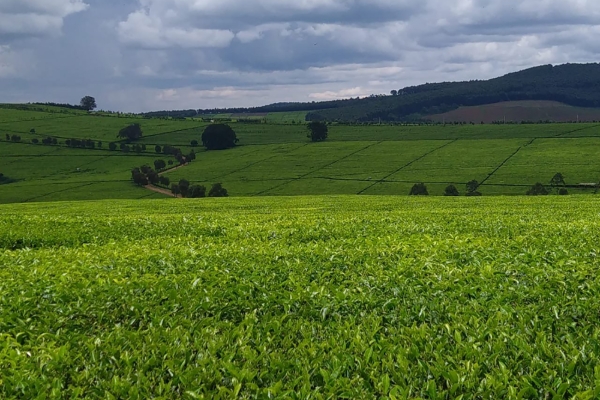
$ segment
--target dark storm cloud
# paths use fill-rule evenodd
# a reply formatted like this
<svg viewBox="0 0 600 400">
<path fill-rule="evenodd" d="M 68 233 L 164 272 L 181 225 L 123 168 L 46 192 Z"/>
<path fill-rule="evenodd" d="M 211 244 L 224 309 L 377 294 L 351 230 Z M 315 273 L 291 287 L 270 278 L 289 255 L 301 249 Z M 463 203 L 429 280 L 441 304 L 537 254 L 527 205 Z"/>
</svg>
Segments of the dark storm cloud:
<svg viewBox="0 0 600 400">
<path fill-rule="evenodd" d="M 442 80 L 483 79 L 537 64 L 597 61 L 600 12 L 600 2 L 587 0 L 190 0 L 0 0 L 0 101 L 76 101 L 85 94 L 95 95 L 101 107 L 135 111 L 151 109 L 254 105 L 278 101 L 305 101 L 383 93 L 409 85 Z"/>
</svg>

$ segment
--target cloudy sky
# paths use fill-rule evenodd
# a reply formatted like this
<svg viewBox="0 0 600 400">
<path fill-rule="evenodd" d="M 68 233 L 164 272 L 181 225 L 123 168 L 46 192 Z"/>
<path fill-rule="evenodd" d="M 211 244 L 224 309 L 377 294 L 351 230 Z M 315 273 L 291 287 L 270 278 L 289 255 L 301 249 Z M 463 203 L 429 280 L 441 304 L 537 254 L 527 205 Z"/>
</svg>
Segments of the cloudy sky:
<svg viewBox="0 0 600 400">
<path fill-rule="evenodd" d="M 96 96 L 99 108 L 135 112 L 162 109 L 202 108 L 261 105 L 281 101 L 311 101 L 362 96 L 426 82 L 489 78 L 539 64 L 600 61 L 600 1 L 596 0 L 0 0 L 0 102 L 54 101 L 76 103 L 84 95 Z"/>
</svg>

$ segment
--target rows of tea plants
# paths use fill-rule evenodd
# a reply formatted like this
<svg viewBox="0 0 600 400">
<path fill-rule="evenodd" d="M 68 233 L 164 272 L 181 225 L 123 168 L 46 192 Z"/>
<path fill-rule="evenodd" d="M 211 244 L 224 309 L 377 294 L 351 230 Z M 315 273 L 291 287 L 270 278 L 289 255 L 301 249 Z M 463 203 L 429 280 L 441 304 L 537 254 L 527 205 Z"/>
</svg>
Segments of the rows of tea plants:
<svg viewBox="0 0 600 400">
<path fill-rule="evenodd" d="M 598 249 L 600 201 L 590 195 L 565 198 L 467 198 L 347 197 L 231 199 L 200 201 L 111 201 L 0 205 L 0 398 L 193 399 L 270 398 L 319 399 L 350 398 L 425 399 L 597 399 L 600 395 L 600 290 Z"/>
</svg>

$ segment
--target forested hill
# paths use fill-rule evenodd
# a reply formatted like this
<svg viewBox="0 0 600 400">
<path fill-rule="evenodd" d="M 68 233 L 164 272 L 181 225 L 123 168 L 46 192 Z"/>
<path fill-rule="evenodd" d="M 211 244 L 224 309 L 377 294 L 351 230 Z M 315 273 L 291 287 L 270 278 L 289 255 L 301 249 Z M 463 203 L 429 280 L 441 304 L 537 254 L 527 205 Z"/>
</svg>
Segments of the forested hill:
<svg viewBox="0 0 600 400">
<path fill-rule="evenodd" d="M 423 116 L 449 111 L 462 106 L 475 106 L 505 101 L 526 100 L 550 100 L 581 107 L 600 107 L 600 64 L 567 64 L 558 66 L 546 65 L 528 69 L 485 81 L 476 81 L 426 84 L 402 89 L 396 95 L 365 98 L 347 103 L 339 103 L 338 107 L 309 113 L 306 119 L 322 119 L 332 121 L 370 121 L 375 120 L 398 121 L 419 119 Z"/>
<path fill-rule="evenodd" d="M 461 106 L 477 106 L 505 101 L 528 100 L 550 100 L 581 107 L 600 107 L 600 64 L 567 64 L 556 66 L 548 65 L 540 66 L 488 80 L 479 80 L 460 82 L 431 83 L 404 88 L 397 91 L 390 88 L 391 95 L 379 95 L 370 97 L 320 102 L 294 103 L 280 103 L 254 108 L 239 108 L 200 110 L 162 111 L 145 114 L 151 116 L 191 117 L 204 114 L 235 113 L 259 113 L 301 111 L 310 111 L 307 116 L 308 120 L 349 121 L 402 121 L 421 120 L 423 116 L 451 111 Z"/>
</svg>

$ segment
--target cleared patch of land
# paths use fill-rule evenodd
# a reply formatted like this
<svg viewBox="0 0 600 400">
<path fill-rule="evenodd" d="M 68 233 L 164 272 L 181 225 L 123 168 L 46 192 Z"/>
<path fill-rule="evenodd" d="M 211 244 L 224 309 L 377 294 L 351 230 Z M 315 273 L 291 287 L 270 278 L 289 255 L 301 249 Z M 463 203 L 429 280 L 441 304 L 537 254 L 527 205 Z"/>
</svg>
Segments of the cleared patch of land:
<svg viewBox="0 0 600 400">
<path fill-rule="evenodd" d="M 589 122 L 600 121 L 600 109 L 576 107 L 570 106 L 562 103 L 550 101 L 508 101 L 499 103 L 469 107 L 461 107 L 455 110 L 445 113 L 426 116 L 426 118 L 436 122 L 471 122 L 478 123 L 482 122 L 486 123 L 501 122 L 518 122 L 525 121 L 536 122 L 540 121 L 561 122 Z"/>
</svg>

